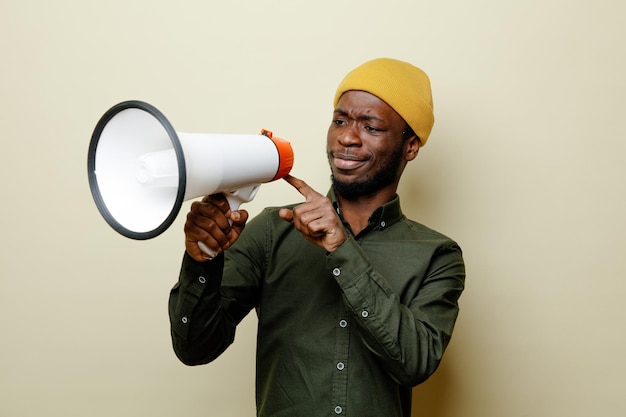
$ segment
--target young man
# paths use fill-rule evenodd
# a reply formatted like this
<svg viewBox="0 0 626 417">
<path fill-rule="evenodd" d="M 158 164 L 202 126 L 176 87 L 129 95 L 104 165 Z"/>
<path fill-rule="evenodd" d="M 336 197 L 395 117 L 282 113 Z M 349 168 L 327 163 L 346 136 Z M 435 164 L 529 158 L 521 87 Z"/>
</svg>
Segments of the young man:
<svg viewBox="0 0 626 417">
<path fill-rule="evenodd" d="M 223 195 L 213 195 L 193 204 L 185 225 L 186 249 L 178 283 L 172 289 L 169 306 L 174 350 L 182 362 L 190 365 L 205 364 L 216 358 L 233 342 L 236 326 L 254 307 L 258 316 L 256 385 L 257 416 L 411 416 L 411 388 L 425 380 L 436 370 L 451 336 L 458 311 L 458 300 L 464 287 L 465 273 L 461 250 L 453 240 L 403 216 L 396 190 L 405 165 L 414 159 L 427 140 L 434 122 L 429 77 L 409 63 L 385 58 L 369 61 L 350 72 L 340 84 L 334 100 L 335 108 L 327 139 L 327 152 L 333 184 L 326 197 L 291 175 L 285 179 L 303 195 L 305 202 L 284 208 L 268 208 L 249 222 L 246 210 L 231 211 Z M 198 240 L 220 254 L 211 259 L 198 248 Z"/>
</svg>

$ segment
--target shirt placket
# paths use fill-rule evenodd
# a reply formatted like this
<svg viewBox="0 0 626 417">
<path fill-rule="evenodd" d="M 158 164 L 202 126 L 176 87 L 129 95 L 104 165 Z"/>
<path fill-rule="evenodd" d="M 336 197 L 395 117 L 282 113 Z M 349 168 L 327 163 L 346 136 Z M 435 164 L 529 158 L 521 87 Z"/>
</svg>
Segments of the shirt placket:
<svg viewBox="0 0 626 417">
<path fill-rule="evenodd" d="M 346 311 L 343 311 L 336 323 L 335 350 L 335 354 L 332 365 L 334 374 L 333 379 L 333 415 L 342 416 L 347 415 L 348 370 L 348 366 L 350 337 L 350 320 Z"/>
</svg>

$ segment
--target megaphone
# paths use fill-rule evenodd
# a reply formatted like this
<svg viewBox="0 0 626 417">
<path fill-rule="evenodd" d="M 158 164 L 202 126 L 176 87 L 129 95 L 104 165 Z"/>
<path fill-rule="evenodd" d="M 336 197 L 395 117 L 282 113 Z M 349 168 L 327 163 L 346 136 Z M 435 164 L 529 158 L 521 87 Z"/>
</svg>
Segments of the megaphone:
<svg viewBox="0 0 626 417">
<path fill-rule="evenodd" d="M 275 137 L 265 129 L 259 134 L 209 134 L 176 132 L 165 116 L 155 107 L 145 102 L 132 100 L 119 103 L 106 111 L 97 124 L 91 138 L 88 151 L 88 175 L 91 192 L 100 214 L 113 229 L 129 238 L 143 240 L 159 236 L 174 222 L 184 201 L 203 196 L 222 192 L 226 195 L 232 210 L 237 210 L 241 204 L 253 200 L 260 185 L 288 176 L 293 164 L 293 151 L 289 142 Z M 204 251 L 213 256 L 206 246 L 200 245 Z"/>
</svg>

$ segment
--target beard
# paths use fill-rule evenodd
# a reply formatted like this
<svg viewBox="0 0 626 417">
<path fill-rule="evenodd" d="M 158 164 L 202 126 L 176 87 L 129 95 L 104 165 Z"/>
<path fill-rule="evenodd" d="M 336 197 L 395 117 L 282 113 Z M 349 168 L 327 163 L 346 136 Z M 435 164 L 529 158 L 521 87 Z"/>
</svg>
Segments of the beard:
<svg viewBox="0 0 626 417">
<path fill-rule="evenodd" d="M 352 199 L 363 196 L 375 194 L 376 192 L 393 183 L 397 180 L 400 170 L 400 166 L 403 160 L 404 151 L 404 147 L 400 146 L 372 175 L 365 178 L 365 179 L 348 182 L 339 180 L 331 174 L 332 185 L 336 193 L 347 199 Z"/>
</svg>

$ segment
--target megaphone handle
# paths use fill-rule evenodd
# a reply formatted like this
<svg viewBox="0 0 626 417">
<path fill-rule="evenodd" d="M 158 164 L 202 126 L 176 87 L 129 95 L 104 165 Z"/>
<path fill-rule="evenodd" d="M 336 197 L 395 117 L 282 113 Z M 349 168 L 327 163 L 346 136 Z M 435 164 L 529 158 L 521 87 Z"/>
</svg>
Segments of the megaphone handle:
<svg viewBox="0 0 626 417">
<path fill-rule="evenodd" d="M 238 210 L 242 203 L 251 201 L 255 196 L 261 184 L 256 184 L 237 189 L 230 192 L 223 192 L 229 204 L 231 211 Z M 202 251 L 208 255 L 212 258 L 218 255 L 217 253 L 209 248 L 202 242 L 198 241 L 198 245 Z M 232 224 L 231 220 L 228 222 Z"/>
</svg>

